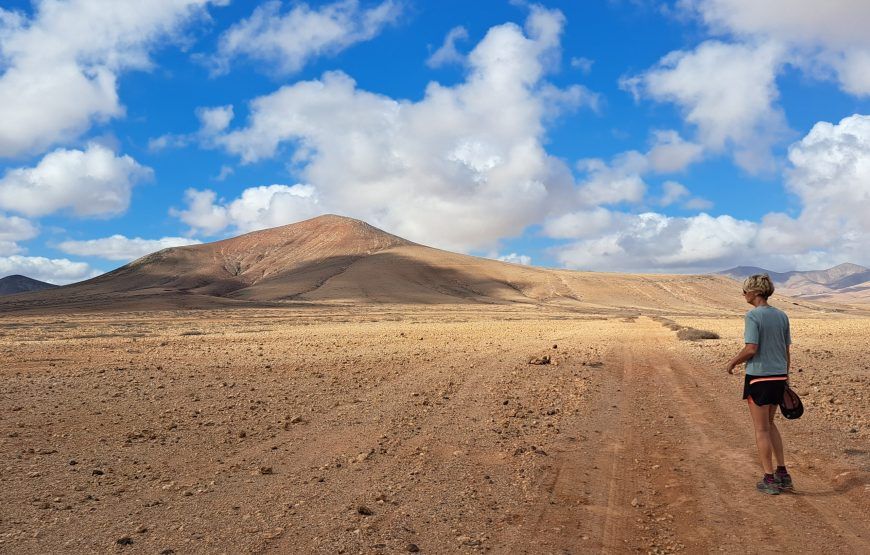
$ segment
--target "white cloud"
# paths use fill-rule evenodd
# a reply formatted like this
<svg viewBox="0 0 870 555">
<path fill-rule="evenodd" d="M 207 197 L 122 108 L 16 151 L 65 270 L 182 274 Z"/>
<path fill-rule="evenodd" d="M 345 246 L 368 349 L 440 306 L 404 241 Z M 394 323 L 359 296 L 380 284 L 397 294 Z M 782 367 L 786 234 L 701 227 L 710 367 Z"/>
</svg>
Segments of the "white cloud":
<svg viewBox="0 0 870 555">
<path fill-rule="evenodd" d="M 234 116 L 234 109 L 232 105 L 227 105 L 216 107 L 200 107 L 196 109 L 196 116 L 200 123 L 200 128 L 195 133 L 183 134 L 168 133 L 155 138 L 149 139 L 148 146 L 149 150 L 156 152 L 169 148 L 177 149 L 184 148 L 193 143 L 197 143 L 207 147 L 212 146 L 210 141 L 213 136 L 222 132 L 228 127 Z"/>
<path fill-rule="evenodd" d="M 248 163 L 283 155 L 283 148 L 292 149 L 292 162 L 299 167 L 304 181 L 315 187 L 322 210 L 354 216 L 415 241 L 459 251 L 494 248 L 502 237 L 515 235 L 550 212 L 577 202 L 571 169 L 544 149 L 548 102 L 556 93 L 543 78 L 557 58 L 564 17 L 561 13 L 533 6 L 524 29 L 511 23 L 493 27 L 468 55 L 466 81 L 450 87 L 430 82 L 421 101 L 401 101 L 358 89 L 355 82 L 343 72 L 328 72 L 318 80 L 298 82 L 251 101 L 246 125 L 214 136 L 214 142 Z M 224 216 L 212 200 L 202 204 L 209 228 L 217 229 Z M 583 95 L 570 89 L 559 97 L 577 100 Z"/>
<path fill-rule="evenodd" d="M 14 255 L 6 257 L 0 257 L 0 275 L 11 275 L 18 274 L 42 281 L 62 285 L 94 277 L 103 273 L 85 263 L 71 261 L 67 259 L 50 259 L 42 257 L 30 257 Z"/>
<path fill-rule="evenodd" d="M 231 227 L 238 232 L 245 232 L 288 224 L 318 215 L 323 212 L 319 205 L 316 190 L 310 185 L 297 184 L 292 186 L 276 184 L 245 189 L 239 197 L 229 202 L 222 200 L 218 201 L 216 193 L 210 190 L 187 189 L 185 195 L 188 206 L 185 210 L 172 209 L 171 213 L 190 226 L 192 232 L 213 235 Z"/>
<path fill-rule="evenodd" d="M 582 205 L 588 207 L 625 202 L 641 202 L 648 187 L 640 175 L 648 170 L 648 161 L 644 155 L 635 151 L 627 151 L 616 156 L 610 165 L 599 159 L 585 159 L 578 162 L 578 169 L 586 173 L 587 177 L 578 188 L 577 195 Z"/>
<path fill-rule="evenodd" d="M 543 228 L 544 233 L 550 237 L 560 239 L 575 239 L 592 237 L 612 228 L 616 225 L 615 221 L 618 215 L 605 208 L 600 207 L 590 210 L 569 212 L 545 221 Z"/>
<path fill-rule="evenodd" d="M 674 181 L 666 181 L 662 186 L 663 192 L 662 196 L 659 200 L 659 204 L 662 206 L 669 206 L 682 199 L 690 195 L 689 191 L 686 187 L 679 183 Z"/>
<path fill-rule="evenodd" d="M 629 214 L 613 214 L 613 227 L 602 234 L 553 249 L 553 253 L 562 264 L 569 268 L 618 271 L 667 271 L 674 272 L 719 270 L 738 263 L 751 254 L 750 249 L 757 232 L 757 225 L 752 222 L 737 220 L 729 216 L 713 217 L 704 213 L 688 218 L 677 218 L 655 213 Z"/>
<path fill-rule="evenodd" d="M 505 255 L 495 255 L 490 257 L 500 261 L 507 262 L 515 264 L 527 265 L 531 265 L 532 261 L 531 257 L 527 255 L 512 253 Z"/>
<path fill-rule="evenodd" d="M 866 265 L 870 263 L 870 219 L 866 218 L 870 211 L 870 116 L 855 114 L 835 124 L 820 122 L 800 141 L 793 144 L 789 150 L 790 167 L 787 173 L 786 186 L 801 201 L 800 213 L 795 217 L 777 212 L 767 214 L 758 222 L 739 220 L 726 215 L 715 217 L 703 213 L 693 217 L 677 218 L 654 213 L 632 214 L 601 209 L 566 214 L 545 223 L 543 232 L 552 237 L 576 241 L 553 249 L 556 258 L 568 267 L 602 270 L 641 271 L 716 271 L 738 264 L 755 264 L 767 267 L 808 269 L 826 267 L 848 261 Z M 665 196 L 677 203 L 689 193 L 674 184 L 665 188 Z M 682 206 L 703 209 L 707 201 L 691 197 Z"/>
<path fill-rule="evenodd" d="M 683 7 L 699 16 L 714 32 L 732 34 L 742 40 L 774 40 L 787 45 L 793 53 L 793 63 L 805 67 L 814 63 L 827 65 L 836 72 L 843 90 L 856 95 L 870 95 L 870 43 L 870 4 L 864 0 L 829 0 L 824 3 L 824 9 L 819 9 L 820 4 L 814 0 L 767 0 L 763 2 L 748 0 L 683 0 Z"/>
<path fill-rule="evenodd" d="M 870 177 L 870 116 L 856 114 L 833 124 L 826 122 L 817 123 L 802 140 L 792 145 L 789 150 L 790 167 L 787 173 L 786 188 L 800 199 L 803 208 L 797 219 L 778 213 L 766 215 L 760 238 L 771 249 L 776 249 L 786 254 L 794 254 L 814 250 L 838 253 L 842 258 L 865 264 L 870 262 L 867 245 L 870 240 Z"/>
<path fill-rule="evenodd" d="M 591 72 L 594 60 L 584 57 L 575 57 L 570 60 L 571 67 L 580 70 L 583 74 L 588 74 Z"/>
<path fill-rule="evenodd" d="M 201 124 L 200 133 L 207 137 L 224 131 L 230 124 L 234 116 L 233 105 L 224 105 L 226 106 L 213 107 L 209 108 L 201 107 L 196 110 L 196 114 Z"/>
<path fill-rule="evenodd" d="M 662 58 L 657 66 L 638 76 L 623 81 L 623 87 L 640 96 L 647 96 L 658 101 L 675 103 L 682 109 L 685 120 L 697 127 L 699 142 L 716 153 L 732 148 L 736 163 L 748 171 L 755 173 L 772 169 L 774 164 L 770 150 L 772 146 L 783 137 L 787 127 L 781 109 L 774 104 L 778 96 L 775 78 L 783 62 L 783 48 L 777 44 L 770 42 L 758 45 L 732 44 L 712 40 L 700 44 L 694 51 L 674 51 Z"/>
<path fill-rule="evenodd" d="M 226 73 L 233 58 L 245 57 L 267 64 L 272 71 L 284 75 L 298 72 L 311 59 L 326 55 L 335 54 L 357 43 L 372 39 L 387 25 L 395 22 L 402 12 L 402 3 L 392 0 L 387 0 L 370 9 L 361 9 L 358 0 L 341 0 L 315 9 L 304 3 L 296 3 L 290 11 L 281 14 L 281 1 L 271 1 L 257 7 L 248 19 L 240 21 L 221 35 L 217 54 L 212 61 L 215 73 Z"/>
<path fill-rule="evenodd" d="M 223 181 L 234 173 L 235 170 L 229 165 L 222 165 L 218 174 L 214 179 L 217 181 Z"/>
<path fill-rule="evenodd" d="M 36 226 L 26 219 L 15 216 L 7 216 L 0 213 L 0 256 L 4 256 L 21 253 L 23 250 L 16 242 L 30 239 L 38 236 L 38 230 Z"/>
<path fill-rule="evenodd" d="M 202 11 L 208 0 L 154 0 L 146 2 L 108 2 L 101 0 L 78 0 L 66 2 L 46 1 L 34 3 L 33 18 L 0 9 L 0 149 L 0 158 L 42 151 L 54 144 L 74 139 L 96 122 L 120 116 L 125 112 L 117 95 L 117 77 L 124 70 L 150 68 L 149 51 L 177 38 L 183 25 Z"/>
<path fill-rule="evenodd" d="M 57 248 L 67 254 L 83 256 L 93 256 L 110 260 L 130 261 L 150 253 L 167 248 L 197 244 L 201 241 L 179 237 L 167 237 L 150 240 L 137 237 L 129 238 L 123 235 L 117 234 L 110 237 L 80 241 L 76 240 L 70 240 L 59 243 Z"/>
<path fill-rule="evenodd" d="M 647 156 L 653 170 L 660 173 L 671 173 L 683 171 L 691 164 L 700 160 L 703 154 L 703 147 L 692 142 L 686 141 L 675 130 L 658 130 L 653 132 L 654 143 Z"/>
<path fill-rule="evenodd" d="M 465 58 L 462 54 L 458 52 L 455 45 L 458 40 L 466 40 L 468 37 L 468 31 L 462 26 L 458 26 L 451 29 L 446 36 L 442 45 L 427 59 L 426 64 L 430 67 L 435 68 L 454 63 L 463 63 Z"/>
<path fill-rule="evenodd" d="M 680 201 L 682 208 L 692 210 L 708 210 L 713 207 L 713 203 L 705 199 L 691 196 L 690 191 L 683 185 L 675 181 L 665 181 L 662 185 L 662 196 L 656 202 L 659 206 L 668 207 Z"/>
<path fill-rule="evenodd" d="M 58 149 L 48 154 L 33 168 L 20 168 L 8 170 L 0 180 L 0 208 L 17 212 L 30 216 L 42 216 L 66 209 L 71 210 L 76 216 L 109 216 L 123 213 L 129 205 L 132 187 L 138 182 L 150 178 L 152 171 L 140 165 L 129 156 L 119 156 L 104 146 L 92 142 L 85 151 Z"/>
</svg>

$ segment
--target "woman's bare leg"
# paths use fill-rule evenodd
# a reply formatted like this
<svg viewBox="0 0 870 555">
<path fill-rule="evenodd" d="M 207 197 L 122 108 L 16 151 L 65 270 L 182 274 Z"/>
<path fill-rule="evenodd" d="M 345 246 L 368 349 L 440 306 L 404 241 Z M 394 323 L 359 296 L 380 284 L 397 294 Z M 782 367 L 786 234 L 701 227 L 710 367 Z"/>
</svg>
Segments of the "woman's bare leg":
<svg viewBox="0 0 870 555">
<path fill-rule="evenodd" d="M 774 457 L 778 466 L 783 467 L 785 466 L 784 459 L 784 453 L 782 439 L 774 420 L 776 413 L 777 405 L 769 405 L 769 421 L 770 439 Z"/>
<path fill-rule="evenodd" d="M 765 474 L 773 474 L 772 455 L 772 448 L 770 428 L 770 414 L 768 406 L 756 406 L 751 397 L 748 397 L 748 403 L 755 430 L 756 442 L 761 464 Z"/>
</svg>

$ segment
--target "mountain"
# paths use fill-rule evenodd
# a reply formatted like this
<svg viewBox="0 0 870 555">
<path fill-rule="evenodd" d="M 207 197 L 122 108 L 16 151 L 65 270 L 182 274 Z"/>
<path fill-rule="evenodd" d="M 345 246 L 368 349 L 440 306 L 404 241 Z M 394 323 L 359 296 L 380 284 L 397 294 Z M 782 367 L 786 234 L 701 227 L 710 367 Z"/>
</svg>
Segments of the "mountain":
<svg viewBox="0 0 870 555">
<path fill-rule="evenodd" d="M 0 296 L 10 295 L 27 292 L 35 292 L 58 287 L 57 285 L 37 280 L 21 275 L 10 275 L 0 279 Z"/>
<path fill-rule="evenodd" d="M 752 274 L 768 273 L 774 282 L 778 293 L 794 297 L 818 300 L 848 302 L 870 302 L 870 269 L 852 263 L 844 263 L 826 270 L 808 271 L 772 272 L 759 267 L 741 266 L 717 273 L 741 281 Z"/>
<path fill-rule="evenodd" d="M 278 306 L 315 304 L 503 304 L 562 305 L 581 311 L 682 311 L 689 313 L 744 310 L 742 298 L 734 293 L 735 284 L 725 276 L 641 275 L 581 272 L 526 266 L 449 252 L 413 243 L 358 220 L 328 214 L 309 220 L 211 243 L 165 249 L 143 257 L 113 271 L 87 281 L 44 292 L 16 296 L 13 300 L 0 300 L 0 310 L 119 310 L 208 308 L 232 306 Z"/>
</svg>

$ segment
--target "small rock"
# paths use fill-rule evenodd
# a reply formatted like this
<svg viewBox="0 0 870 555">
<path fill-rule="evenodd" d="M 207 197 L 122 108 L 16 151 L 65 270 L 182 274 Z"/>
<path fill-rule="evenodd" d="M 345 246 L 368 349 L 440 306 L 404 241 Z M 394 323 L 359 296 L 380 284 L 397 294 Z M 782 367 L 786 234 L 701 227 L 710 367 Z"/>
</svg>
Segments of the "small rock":
<svg viewBox="0 0 870 555">
<path fill-rule="evenodd" d="M 141 534 L 146 532 L 150 529 L 145 525 L 139 525 L 141 526 L 137 527 L 136 532 L 137 533 Z"/>
<path fill-rule="evenodd" d="M 374 514 L 372 510 L 364 505 L 360 505 L 357 509 L 358 514 L 365 516 L 370 516 Z"/>
<path fill-rule="evenodd" d="M 100 469 L 93 469 L 92 471 L 92 475 L 97 476 L 99 476 L 104 475 L 104 471 Z"/>
<path fill-rule="evenodd" d="M 528 364 L 533 365 L 547 365 L 551 363 L 551 359 L 549 355 L 543 355 L 543 356 L 530 359 Z"/>
<path fill-rule="evenodd" d="M 632 507 L 638 507 L 640 504 L 639 500 L 636 497 L 632 499 L 631 504 Z"/>
<path fill-rule="evenodd" d="M 259 474 L 262 475 L 269 475 L 273 474 L 273 468 L 270 466 L 263 466 L 259 467 Z"/>
<path fill-rule="evenodd" d="M 172 555 L 175 553 L 174 549 L 170 548 L 166 548 L 160 551 L 160 555 Z"/>
<path fill-rule="evenodd" d="M 68 462 L 69 465 L 72 466 L 79 464 L 77 463 L 79 462 L 75 459 L 70 459 Z"/>
<path fill-rule="evenodd" d="M 117 545 L 132 545 L 134 542 L 132 538 L 128 536 L 124 536 L 116 540 Z"/>
<path fill-rule="evenodd" d="M 413 543 L 409 543 L 406 547 L 406 552 L 416 553 L 420 551 L 419 547 L 415 544 Z"/>
</svg>

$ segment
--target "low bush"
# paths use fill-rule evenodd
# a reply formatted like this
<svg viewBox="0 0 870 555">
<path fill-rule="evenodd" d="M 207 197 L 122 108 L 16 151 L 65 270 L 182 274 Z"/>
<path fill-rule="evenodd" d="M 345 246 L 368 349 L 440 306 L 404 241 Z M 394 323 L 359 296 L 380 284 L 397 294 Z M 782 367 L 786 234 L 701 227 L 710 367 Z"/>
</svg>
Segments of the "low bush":
<svg viewBox="0 0 870 555">
<path fill-rule="evenodd" d="M 713 332 L 705 330 L 701 330 L 693 328 L 684 328 L 677 331 L 677 335 L 678 339 L 683 340 L 695 341 L 709 339 L 720 339 L 719 335 Z"/>
</svg>

